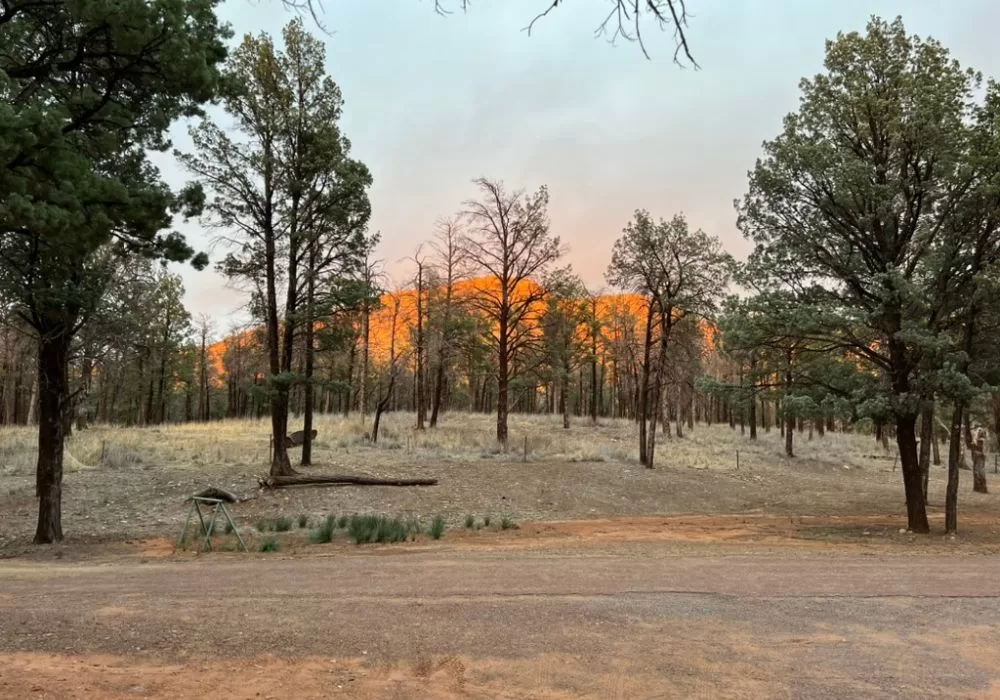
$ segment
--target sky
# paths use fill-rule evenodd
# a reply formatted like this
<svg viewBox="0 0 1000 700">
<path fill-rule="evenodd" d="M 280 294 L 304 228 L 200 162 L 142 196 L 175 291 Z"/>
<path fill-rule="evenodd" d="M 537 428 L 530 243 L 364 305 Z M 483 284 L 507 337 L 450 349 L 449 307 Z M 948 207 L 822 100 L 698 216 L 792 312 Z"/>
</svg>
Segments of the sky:
<svg viewBox="0 0 1000 700">
<path fill-rule="evenodd" d="M 371 230 L 382 232 L 377 254 L 391 277 L 401 283 L 410 275 L 404 259 L 433 234 L 436 220 L 459 211 L 477 193 L 471 181 L 478 176 L 501 179 L 512 189 L 549 186 L 551 230 L 568 248 L 566 259 L 592 289 L 602 289 L 613 243 L 638 207 L 664 219 L 682 211 L 692 226 L 719 237 L 733 256 L 744 258 L 750 249 L 736 228 L 733 202 L 745 192 L 747 173 L 761 152 L 761 143 L 780 133 L 782 116 L 797 109 L 800 79 L 821 72 L 825 41 L 841 31 L 863 30 L 870 15 L 903 18 L 909 32 L 939 39 L 963 65 L 1000 79 L 1000 53 L 995 50 L 995 32 L 1000 23 L 1000 3 L 986 0 L 686 0 L 690 16 L 688 36 L 699 70 L 674 65 L 672 35 L 645 29 L 649 61 L 636 45 L 596 38 L 593 31 L 607 12 L 608 0 L 573 0 L 539 21 L 530 36 L 522 30 L 549 0 L 474 0 L 468 13 L 435 14 L 433 0 L 323 0 L 325 35 L 310 21 L 306 26 L 325 40 L 328 72 L 340 86 L 346 103 L 340 127 L 353 144 L 352 155 L 366 163 L 373 174 Z M 218 272 L 174 266 L 183 277 L 189 311 L 210 316 L 220 331 L 246 320 L 244 293 L 230 287 Z M 268 32 L 280 38 L 281 27 L 293 17 L 277 0 L 228 0 L 220 12 L 235 30 L 234 43 L 246 33 Z M 193 245 L 218 260 L 225 252 L 212 244 L 216 235 L 193 221 L 177 225 Z M 190 178 L 168 155 L 156 159 L 168 183 L 179 187 Z M 190 150 L 186 123 L 172 129 L 175 148 Z"/>
</svg>

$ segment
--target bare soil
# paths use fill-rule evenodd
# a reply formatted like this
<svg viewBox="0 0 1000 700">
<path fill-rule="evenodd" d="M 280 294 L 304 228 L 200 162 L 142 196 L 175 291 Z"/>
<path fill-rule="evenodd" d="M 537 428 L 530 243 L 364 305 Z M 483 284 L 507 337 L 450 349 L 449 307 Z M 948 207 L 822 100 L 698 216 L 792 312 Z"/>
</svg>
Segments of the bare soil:
<svg viewBox="0 0 1000 700">
<path fill-rule="evenodd" d="M 702 542 L 700 554 L 679 553 L 663 542 L 595 543 L 572 550 L 549 545 L 409 550 L 395 546 L 363 548 L 322 557 L 209 555 L 193 560 L 164 559 L 143 563 L 135 557 L 82 564 L 11 562 L 0 570 L 0 697 L 85 698 L 169 697 L 630 698 L 662 697 L 787 698 L 1000 697 L 1000 600 L 994 592 L 1000 563 L 995 557 L 919 554 L 895 558 L 879 552 L 825 551 L 823 543 L 736 555 Z M 569 539 L 575 528 L 559 526 Z"/>
</svg>

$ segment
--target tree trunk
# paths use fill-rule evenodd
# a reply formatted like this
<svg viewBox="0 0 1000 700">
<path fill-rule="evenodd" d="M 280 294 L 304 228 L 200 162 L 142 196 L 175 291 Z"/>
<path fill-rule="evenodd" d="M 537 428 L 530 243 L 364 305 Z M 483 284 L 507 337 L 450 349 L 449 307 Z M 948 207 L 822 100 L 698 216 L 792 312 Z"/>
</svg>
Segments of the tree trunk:
<svg viewBox="0 0 1000 700">
<path fill-rule="evenodd" d="M 373 422 L 373 426 L 371 434 L 371 441 L 374 445 L 377 443 L 381 417 L 388 405 L 393 394 L 395 379 L 395 374 L 394 369 L 390 368 L 391 375 L 386 395 L 377 404 Z"/>
<path fill-rule="evenodd" d="M 651 300 L 648 305 L 644 340 L 641 382 L 638 387 L 637 406 L 637 416 L 639 432 L 639 457 L 640 463 L 648 467 L 652 467 L 649 459 L 647 443 L 647 428 L 650 393 L 650 382 L 653 317 L 653 303 Z"/>
<path fill-rule="evenodd" d="M 979 493 L 988 493 L 986 474 L 986 456 L 983 447 L 978 447 L 972 452 L 973 472 L 973 491 Z"/>
<path fill-rule="evenodd" d="M 926 403 L 921 416 L 920 446 L 919 453 L 919 462 L 922 479 L 922 488 L 925 505 L 927 503 L 929 484 L 929 477 L 931 453 L 931 445 L 933 438 L 934 403 L 932 401 Z"/>
<path fill-rule="evenodd" d="M 423 275 L 423 264 L 418 262 L 417 294 L 416 305 L 417 318 L 416 359 L 415 373 L 416 377 L 416 411 L 417 417 L 416 430 L 425 430 L 426 415 L 424 356 L 423 303 L 424 290 Z"/>
<path fill-rule="evenodd" d="M 499 449 L 505 454 L 508 449 L 508 425 L 509 401 L 508 396 L 510 363 L 509 350 L 509 330 L 507 326 L 508 320 L 506 313 L 502 312 L 499 322 L 498 368 L 497 423 L 496 436 Z M 506 293 L 503 307 L 506 309 Z"/>
<path fill-rule="evenodd" d="M 957 532 L 958 508 L 958 487 L 959 489 L 961 450 L 963 407 L 961 403 L 957 403 L 953 412 L 949 435 L 948 476 L 945 506 L 945 527 L 946 533 L 953 534 Z"/>
<path fill-rule="evenodd" d="M 794 457 L 794 444 L 795 418 L 789 414 L 785 419 L 785 437 L 784 441 L 785 453 L 787 457 L 792 458 Z"/>
<path fill-rule="evenodd" d="M 317 254 L 318 240 L 309 240 L 309 245 L 306 294 L 306 326 L 304 336 L 304 375 L 305 383 L 303 388 L 304 416 L 302 452 L 300 462 L 301 466 L 308 466 L 312 464 L 311 458 L 312 436 L 314 408 L 314 386 L 313 382 L 315 353 L 315 279 L 317 272 Z"/>
<path fill-rule="evenodd" d="M 896 418 L 896 435 L 902 469 L 907 508 L 908 524 L 908 530 L 919 533 L 929 533 L 929 528 L 923 496 L 922 482 L 916 445 L 916 415 L 901 415 Z"/>
<path fill-rule="evenodd" d="M 434 428 L 437 426 L 440 408 L 442 403 L 445 380 L 445 365 L 443 358 L 439 357 L 439 361 L 436 370 L 436 377 L 432 405 L 431 415 L 429 421 L 429 427 Z M 470 391 L 473 389 L 470 384 Z"/>
<path fill-rule="evenodd" d="M 592 424 L 596 425 L 598 421 L 599 401 L 598 364 L 597 353 L 596 334 L 592 328 L 591 369 L 591 387 L 590 415 Z"/>
<path fill-rule="evenodd" d="M 794 458 L 794 435 L 796 424 L 795 418 L 789 405 L 789 401 L 786 397 L 785 404 L 785 424 L 784 428 L 785 446 L 785 453 L 787 457 Z M 792 366 L 793 366 L 794 355 L 792 350 L 788 349 L 786 353 L 786 360 L 787 364 L 786 368 L 785 377 L 786 396 L 790 396 L 793 384 Z"/>
<path fill-rule="evenodd" d="M 562 421 L 564 429 L 570 429 L 570 416 L 568 396 L 569 372 L 569 367 L 564 367 L 563 377 L 560 383 L 560 402 L 562 409 Z"/>
<path fill-rule="evenodd" d="M 69 392 L 68 369 L 70 347 L 72 338 L 68 329 L 62 328 L 39 335 L 39 405 L 38 458 L 36 476 L 36 494 L 39 500 L 38 522 L 34 539 L 35 544 L 47 544 L 60 541 L 64 538 L 61 523 L 61 493 L 65 436 L 64 421 Z"/>
</svg>

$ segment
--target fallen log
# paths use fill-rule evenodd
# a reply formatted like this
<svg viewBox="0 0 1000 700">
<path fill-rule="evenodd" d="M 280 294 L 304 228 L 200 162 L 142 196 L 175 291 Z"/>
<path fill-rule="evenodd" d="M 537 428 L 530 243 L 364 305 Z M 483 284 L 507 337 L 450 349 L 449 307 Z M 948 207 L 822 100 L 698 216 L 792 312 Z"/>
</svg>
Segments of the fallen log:
<svg viewBox="0 0 1000 700">
<path fill-rule="evenodd" d="M 399 487 L 416 486 L 430 486 L 437 485 L 437 479 L 426 478 L 406 479 L 389 479 L 350 475 L 300 475 L 298 476 L 275 476 L 257 477 L 260 487 L 270 489 L 301 486 L 322 486 L 345 485 L 378 486 L 395 486 Z"/>
</svg>

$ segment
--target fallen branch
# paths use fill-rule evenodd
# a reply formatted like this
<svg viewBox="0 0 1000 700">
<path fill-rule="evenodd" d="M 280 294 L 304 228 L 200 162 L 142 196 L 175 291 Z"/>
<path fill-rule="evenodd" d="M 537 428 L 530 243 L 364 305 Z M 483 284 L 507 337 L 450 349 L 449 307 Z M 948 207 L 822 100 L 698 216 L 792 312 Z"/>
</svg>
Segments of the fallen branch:
<svg viewBox="0 0 1000 700">
<path fill-rule="evenodd" d="M 277 476 L 256 477 L 261 488 L 280 488 L 300 486 L 354 485 L 371 486 L 430 486 L 437 485 L 437 479 L 385 479 L 372 477 L 348 475 L 332 475 L 328 476 L 319 475 Z"/>
</svg>

